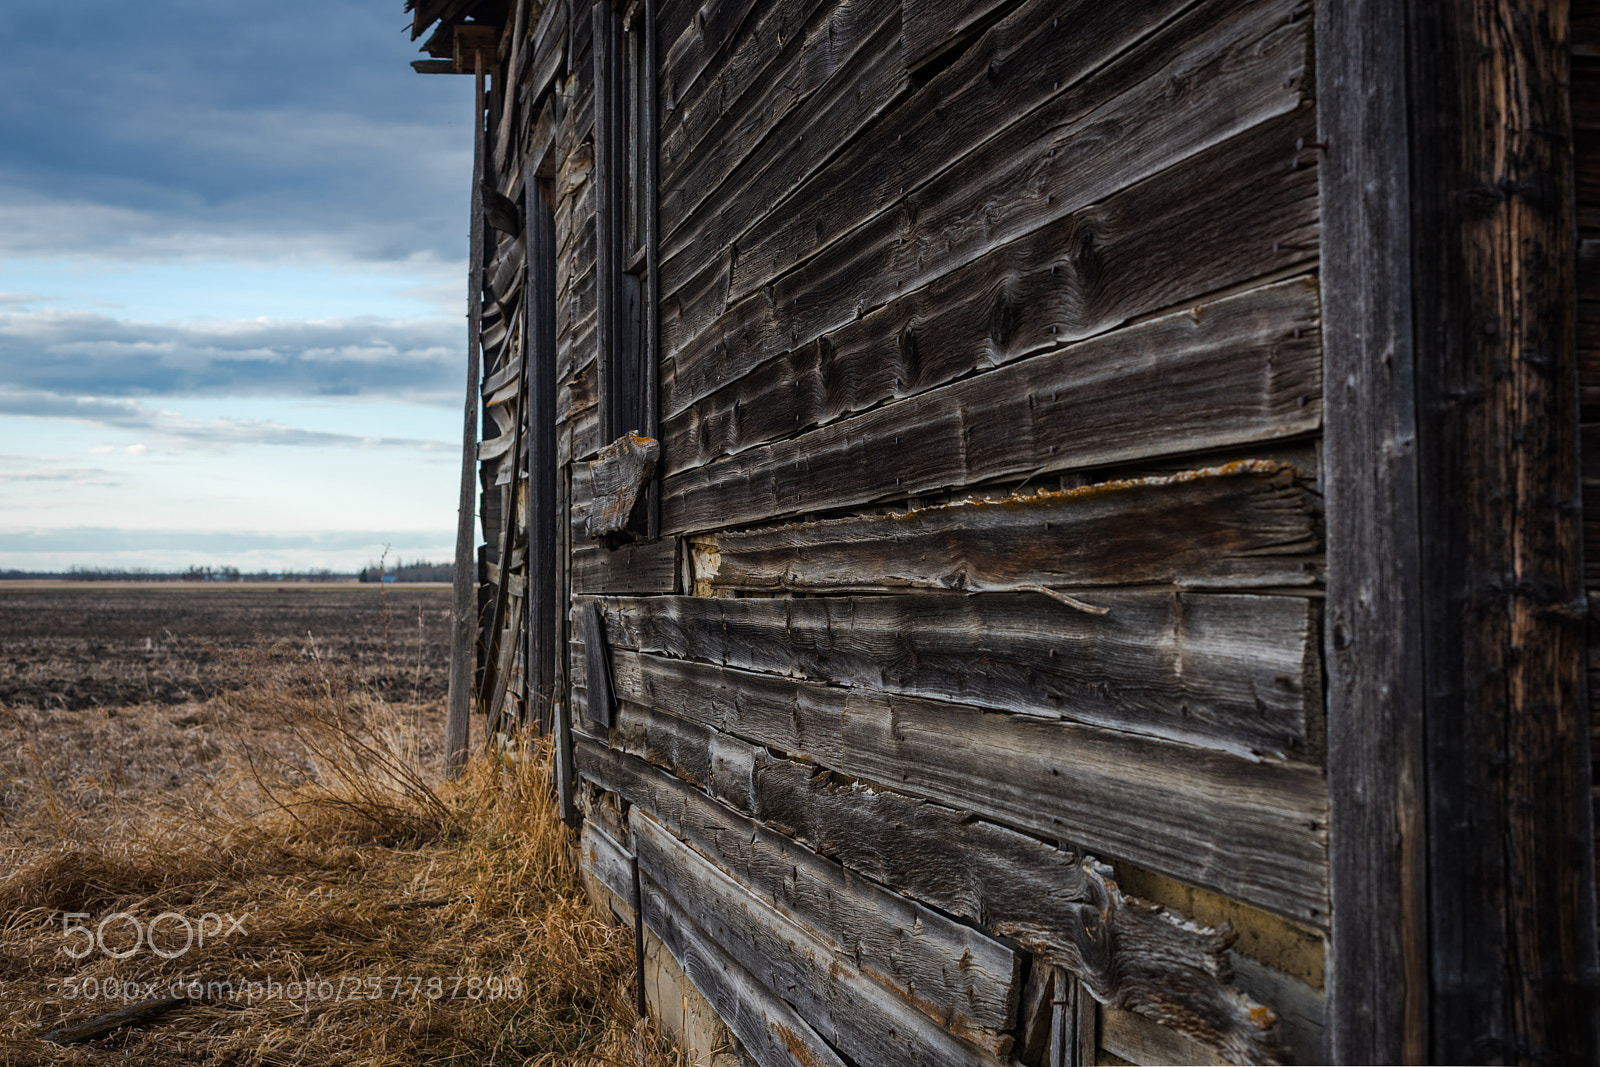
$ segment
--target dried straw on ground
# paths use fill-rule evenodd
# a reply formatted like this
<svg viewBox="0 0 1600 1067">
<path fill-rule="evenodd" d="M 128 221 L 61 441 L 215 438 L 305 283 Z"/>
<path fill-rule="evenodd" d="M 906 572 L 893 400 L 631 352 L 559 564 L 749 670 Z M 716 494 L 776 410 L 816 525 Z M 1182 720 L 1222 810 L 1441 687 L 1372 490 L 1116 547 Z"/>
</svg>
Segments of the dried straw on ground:
<svg viewBox="0 0 1600 1067">
<path fill-rule="evenodd" d="M 0 1060 L 6 1063 L 261 1064 L 673 1064 L 676 1060 L 632 1011 L 632 936 L 590 907 L 578 882 L 572 834 L 554 814 L 546 748 L 518 749 L 480 758 L 455 782 L 423 769 L 417 718 L 348 688 L 328 664 L 281 654 L 262 649 L 245 666 L 254 677 L 212 709 L 237 728 L 226 739 L 236 773 L 195 795 L 164 796 L 98 820 L 80 818 L 44 781 L 31 819 L 7 827 L 14 858 L 0 889 L 0 991 L 8 1011 L 0 1033 Z M 38 1039 L 46 1031 L 197 980 L 205 996 L 154 1022 L 85 1045 L 58 1047 Z M 105 947 L 76 962 L 64 951 L 85 941 L 64 935 L 64 915 L 87 912 L 86 925 L 123 911 L 145 922 L 170 911 L 194 924 L 209 913 L 208 940 L 181 953 L 186 933 L 177 917 L 161 922 L 150 946 L 117 960 L 134 942 L 132 925 L 120 919 L 104 927 Z M 288 999 L 292 984 L 311 980 L 313 996 Z M 114 997 L 81 995 L 110 986 Z"/>
</svg>

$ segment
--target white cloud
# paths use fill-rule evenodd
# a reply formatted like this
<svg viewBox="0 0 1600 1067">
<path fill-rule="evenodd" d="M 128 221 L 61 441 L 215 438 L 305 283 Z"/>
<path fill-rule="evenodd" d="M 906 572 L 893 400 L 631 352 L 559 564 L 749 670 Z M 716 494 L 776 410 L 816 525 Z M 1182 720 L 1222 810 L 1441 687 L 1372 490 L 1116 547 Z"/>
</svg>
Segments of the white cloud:
<svg viewBox="0 0 1600 1067">
<path fill-rule="evenodd" d="M 119 430 L 140 432 L 159 441 L 164 450 L 179 451 L 188 448 L 222 450 L 238 446 L 265 445 L 324 448 L 329 447 L 375 450 L 451 451 L 459 446 L 451 442 L 425 438 L 333 432 L 300 428 L 272 419 L 242 418 L 194 418 L 154 408 L 132 400 L 73 396 L 38 391 L 0 390 L 0 416 L 19 416 L 46 419 L 65 419 Z M 141 442 L 124 446 L 124 455 L 141 456 L 151 451 L 147 443 Z M 90 451 L 102 455 L 115 450 L 108 445 Z"/>
</svg>

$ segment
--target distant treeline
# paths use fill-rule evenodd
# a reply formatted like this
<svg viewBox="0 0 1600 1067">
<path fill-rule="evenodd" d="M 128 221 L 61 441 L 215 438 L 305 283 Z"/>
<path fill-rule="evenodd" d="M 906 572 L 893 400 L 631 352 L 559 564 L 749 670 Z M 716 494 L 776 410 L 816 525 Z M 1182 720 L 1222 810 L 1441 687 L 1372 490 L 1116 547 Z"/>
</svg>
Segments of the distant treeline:
<svg viewBox="0 0 1600 1067">
<path fill-rule="evenodd" d="M 379 563 L 371 564 L 357 575 L 357 579 L 362 582 L 390 581 L 401 582 L 448 582 L 452 580 L 453 564 L 421 561 L 401 562 L 389 567 Z"/>
<path fill-rule="evenodd" d="M 303 571 L 266 571 L 246 572 L 231 566 L 195 566 L 181 572 L 163 572 L 137 568 L 120 569 L 74 567 L 66 571 L 28 571 L 12 569 L 0 570 L 0 580 L 54 580 L 106 582 L 327 582 L 349 581 L 366 582 L 449 582 L 452 578 L 452 565 L 418 560 L 389 566 L 375 563 L 357 572 L 341 572 L 325 568 Z"/>
<path fill-rule="evenodd" d="M 244 572 L 235 567 L 193 566 L 182 572 L 162 572 L 139 568 L 95 568 L 75 567 L 60 572 L 0 570 L 0 580 L 38 580 L 168 582 L 323 582 L 356 580 L 359 575 L 348 572 L 338 572 L 325 568 L 295 572 L 270 571 Z"/>
</svg>

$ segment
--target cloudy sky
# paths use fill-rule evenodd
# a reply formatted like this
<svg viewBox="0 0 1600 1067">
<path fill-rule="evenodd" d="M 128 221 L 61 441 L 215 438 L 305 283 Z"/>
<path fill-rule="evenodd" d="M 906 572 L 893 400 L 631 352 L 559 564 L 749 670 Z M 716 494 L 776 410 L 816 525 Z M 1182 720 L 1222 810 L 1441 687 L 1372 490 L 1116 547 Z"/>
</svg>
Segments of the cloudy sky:
<svg viewBox="0 0 1600 1067">
<path fill-rule="evenodd" d="M 0 435 L 0 570 L 106 565 L 163 569 L 230 564 L 246 569 L 357 568 L 390 544 L 392 557 L 446 559 L 453 548 L 464 351 L 464 266 L 471 153 L 471 79 L 416 75 L 402 0 L 288 0 L 273 4 L 154 0 L 139 4 L 57 0 L 47 4 L 0 4 L 0 37 L 11 44 L 0 70 Z"/>
</svg>

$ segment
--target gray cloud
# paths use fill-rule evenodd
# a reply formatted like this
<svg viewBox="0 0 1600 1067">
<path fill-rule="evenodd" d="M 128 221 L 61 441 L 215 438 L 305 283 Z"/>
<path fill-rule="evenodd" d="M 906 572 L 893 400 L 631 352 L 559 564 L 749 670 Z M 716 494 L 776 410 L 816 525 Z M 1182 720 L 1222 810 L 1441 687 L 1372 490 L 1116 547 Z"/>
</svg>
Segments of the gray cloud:
<svg viewBox="0 0 1600 1067">
<path fill-rule="evenodd" d="M 82 311 L 0 311 L 0 389 L 68 396 L 89 392 L 103 405 L 96 413 L 83 408 L 84 417 L 111 418 L 120 409 L 103 398 L 177 396 L 362 397 L 442 404 L 458 404 L 462 359 L 461 328 L 448 320 L 401 320 L 361 319 L 305 322 L 252 321 L 192 324 L 137 323 Z"/>
<path fill-rule="evenodd" d="M 268 6 L 156 0 L 136 5 L 108 5 L 98 0 L 56 0 L 49 4 L 0 4 L 0 37 L 15 44 L 0 71 L 0 134 L 8 147 L 0 162 L 0 253 L 151 259 L 217 255 L 261 260 L 304 255 L 325 260 L 402 260 L 422 255 L 448 263 L 464 259 L 471 134 L 469 79 L 416 76 L 406 64 L 415 54 L 398 0 L 289 0 Z"/>
</svg>

